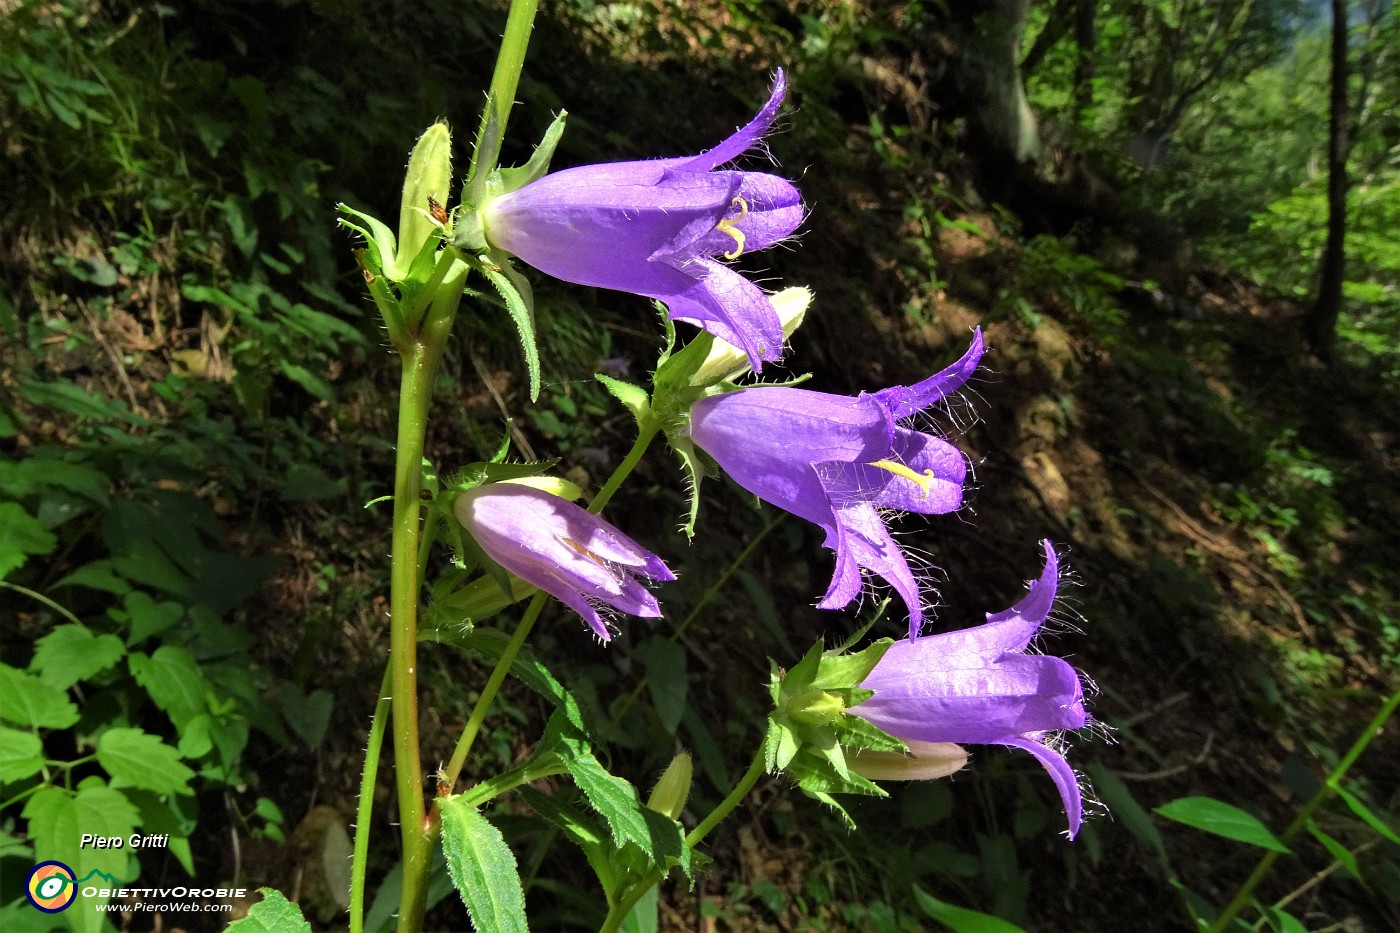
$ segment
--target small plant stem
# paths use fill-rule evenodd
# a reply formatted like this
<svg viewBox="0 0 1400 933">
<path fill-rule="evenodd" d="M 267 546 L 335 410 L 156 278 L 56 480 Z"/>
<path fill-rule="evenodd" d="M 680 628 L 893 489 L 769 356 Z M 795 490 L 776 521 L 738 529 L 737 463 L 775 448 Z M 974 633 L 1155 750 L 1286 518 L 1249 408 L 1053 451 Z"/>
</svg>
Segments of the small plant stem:
<svg viewBox="0 0 1400 933">
<path fill-rule="evenodd" d="M 600 490 L 587 510 L 591 513 L 599 514 L 639 462 L 660 429 L 660 424 L 653 419 L 649 419 L 639 426 L 638 437 L 626 456 Z"/>
<path fill-rule="evenodd" d="M 706 816 L 685 838 L 685 845 L 693 850 L 719 823 L 723 821 L 751 791 L 765 770 L 765 757 L 763 745 L 761 744 L 751 764 L 729 795 Z M 653 871 L 626 891 L 613 906 L 598 933 L 614 933 L 644 894 L 661 881 L 665 875 L 665 871 Z"/>
<path fill-rule="evenodd" d="M 539 592 L 533 598 L 481 692 L 444 773 L 444 780 L 449 789 L 455 785 L 490 706 L 504 681 L 514 660 L 518 655 L 543 608 L 546 597 L 545 593 Z"/>
<path fill-rule="evenodd" d="M 1304 828 L 1314 812 L 1333 795 L 1350 768 L 1380 731 L 1400 703 L 1400 689 L 1385 700 L 1380 709 L 1312 797 L 1302 807 L 1281 836 L 1280 841 L 1286 844 Z M 1269 849 L 1229 903 L 1208 928 L 1208 933 L 1223 933 L 1250 902 L 1254 891 L 1270 870 L 1280 853 Z"/>
<path fill-rule="evenodd" d="M 380 687 L 367 744 L 356 818 L 351 880 L 349 917 L 350 921 L 350 933 L 363 933 L 367 861 L 376 779 L 385 728 L 390 712 L 390 671 L 387 666 Z"/>
<path fill-rule="evenodd" d="M 38 601 L 59 613 L 75 624 L 82 625 L 81 621 L 70 611 L 48 597 L 40 593 L 26 587 L 0 580 L 0 587 L 7 588 Z"/>
</svg>

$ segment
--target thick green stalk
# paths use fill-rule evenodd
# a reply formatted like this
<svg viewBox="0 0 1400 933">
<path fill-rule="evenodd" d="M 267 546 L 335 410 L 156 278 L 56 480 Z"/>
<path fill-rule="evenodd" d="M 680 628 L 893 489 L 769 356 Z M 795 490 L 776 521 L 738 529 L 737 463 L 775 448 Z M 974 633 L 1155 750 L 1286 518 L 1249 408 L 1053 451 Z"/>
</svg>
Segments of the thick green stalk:
<svg viewBox="0 0 1400 933">
<path fill-rule="evenodd" d="M 403 352 L 395 483 L 390 607 L 391 613 L 390 669 L 396 781 L 403 854 L 403 887 L 398 926 L 399 933 L 418 933 L 423 924 L 432 832 L 426 813 L 419 736 L 416 647 L 421 581 L 418 562 L 421 527 L 421 477 L 428 408 L 437 368 L 460 301 L 468 269 L 449 248 L 438 257 L 439 264 L 451 264 L 416 337 Z"/>
<path fill-rule="evenodd" d="M 367 861 L 376 779 L 386 722 L 389 718 L 391 675 L 387 666 L 380 687 L 367 744 L 356 818 L 350 894 L 350 933 L 363 933 Z"/>
<path fill-rule="evenodd" d="M 419 736 L 416 649 L 420 583 L 417 567 L 421 514 L 421 472 L 427 412 L 434 370 L 434 356 L 420 338 L 412 342 L 403 356 L 396 465 L 392 546 L 390 675 L 396 786 L 402 842 L 404 887 L 398 927 L 400 933 L 416 933 L 421 927 L 426 895 L 426 868 L 429 860 Z"/>
<path fill-rule="evenodd" d="M 763 745 L 761 744 L 748 769 L 730 793 L 720 804 L 685 837 L 685 845 L 693 850 L 751 791 L 765 770 L 765 757 Z M 613 906 L 598 933 L 615 933 L 643 895 L 662 880 L 665 875 L 664 871 L 654 871 L 626 891 Z"/>
<path fill-rule="evenodd" d="M 1400 689 L 1390 696 L 1320 787 L 1297 814 L 1281 836 L 1280 841 L 1286 844 L 1304 828 L 1314 812 L 1333 795 L 1347 772 L 1378 733 L 1400 704 Z M 1269 849 L 1230 902 L 1208 929 L 1208 933 L 1223 933 L 1250 902 L 1257 886 L 1267 875 L 1280 853 Z"/>
</svg>

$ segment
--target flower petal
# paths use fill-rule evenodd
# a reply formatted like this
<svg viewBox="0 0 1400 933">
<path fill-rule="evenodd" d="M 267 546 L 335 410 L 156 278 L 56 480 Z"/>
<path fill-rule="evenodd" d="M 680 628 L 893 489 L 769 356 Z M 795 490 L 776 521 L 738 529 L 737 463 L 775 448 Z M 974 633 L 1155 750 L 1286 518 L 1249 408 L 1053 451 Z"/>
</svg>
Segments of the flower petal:
<svg viewBox="0 0 1400 933">
<path fill-rule="evenodd" d="M 945 514 L 961 507 L 966 469 L 965 459 L 958 449 L 938 438 L 904 428 L 894 428 L 891 454 L 885 458 L 907 467 L 914 473 L 928 477 L 921 483 L 867 462 L 829 464 L 823 473 L 835 501 L 846 501 L 858 499 L 872 502 L 878 507 L 925 514 Z"/>
<path fill-rule="evenodd" d="M 998 632 L 1004 632 L 1002 651 L 1023 651 L 1051 611 L 1058 587 L 1058 560 L 1052 544 L 1047 538 L 1041 542 L 1046 556 L 1042 572 L 1037 580 L 1033 581 L 1026 596 L 1009 609 L 987 615 L 989 625 L 998 626 Z"/>
<path fill-rule="evenodd" d="M 784 72 L 780 67 L 776 73 L 769 99 L 752 120 L 715 147 L 705 153 L 680 162 L 678 167 L 679 171 L 698 172 L 707 172 L 725 163 L 732 161 L 757 144 L 767 132 L 776 118 L 785 95 L 787 86 Z"/>
<path fill-rule="evenodd" d="M 1010 746 L 1024 749 L 1037 758 L 1049 773 L 1059 792 L 1065 808 L 1068 822 L 1068 837 L 1073 840 L 1082 824 L 1083 796 L 1077 775 L 1061 753 L 1037 741 L 1022 738 L 1018 738 L 1001 743 Z"/>
<path fill-rule="evenodd" d="M 717 225 L 691 247 L 695 254 L 714 256 L 758 251 L 767 248 L 791 235 L 805 218 L 806 213 L 797 189 L 785 179 L 774 175 L 754 172 L 727 172 L 715 174 L 738 176 L 738 186 L 733 199 L 743 199 L 742 208 L 734 206 L 727 213 L 730 228 L 742 235 L 742 240 Z"/>
<path fill-rule="evenodd" d="M 775 361 L 781 359 L 784 341 L 781 320 L 768 295 L 743 276 L 720 263 L 704 258 L 694 258 L 678 268 L 691 278 L 690 285 L 678 294 L 646 294 L 665 302 L 672 318 L 690 321 L 745 352 L 755 373 L 760 370 L 763 361 Z"/>
<path fill-rule="evenodd" d="M 909 754 L 860 750 L 846 753 L 846 761 L 849 769 L 869 780 L 927 780 L 945 777 L 959 770 L 966 765 L 969 755 L 964 749 L 954 743 L 932 743 L 908 741 Z"/>
<path fill-rule="evenodd" d="M 977 328 L 968 351 L 956 363 L 910 387 L 895 386 L 873 394 L 890 409 L 895 420 L 901 420 L 938 402 L 962 387 L 976 370 L 985 349 L 981 328 Z"/>
<path fill-rule="evenodd" d="M 902 551 L 892 537 L 875 507 L 867 501 L 851 501 L 841 502 L 832 500 L 836 533 L 834 539 L 829 527 L 826 545 L 836 551 L 838 568 L 828 592 L 817 606 L 827 609 L 837 609 L 849 604 L 854 595 L 847 595 L 850 574 L 849 565 L 853 563 L 874 573 L 886 581 L 902 599 L 909 613 L 909 628 L 911 636 L 921 630 L 923 620 L 922 603 L 917 582 Z"/>
</svg>

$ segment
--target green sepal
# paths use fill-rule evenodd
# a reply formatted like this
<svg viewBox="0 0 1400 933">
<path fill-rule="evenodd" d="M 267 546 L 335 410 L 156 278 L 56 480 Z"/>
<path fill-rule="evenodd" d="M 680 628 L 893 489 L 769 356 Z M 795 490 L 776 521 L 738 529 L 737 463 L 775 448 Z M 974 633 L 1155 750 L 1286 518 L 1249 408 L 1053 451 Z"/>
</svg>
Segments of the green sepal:
<svg viewBox="0 0 1400 933">
<path fill-rule="evenodd" d="M 508 313 L 516 327 L 528 369 L 531 402 L 537 401 L 540 389 L 540 366 L 533 319 L 533 302 L 528 284 L 512 269 L 508 272 L 509 260 L 497 251 L 492 252 L 500 261 L 479 258 L 472 264 L 486 276 L 500 296 Z"/>
<path fill-rule="evenodd" d="M 468 211 L 477 211 L 486 201 L 488 176 L 494 171 L 499 156 L 502 139 L 502 129 L 494 94 L 488 94 L 482 122 L 478 134 L 463 195 L 463 206 Z"/>
<path fill-rule="evenodd" d="M 698 516 L 700 501 L 699 490 L 707 471 L 698 449 L 688 437 L 668 435 L 669 446 L 681 457 L 686 476 L 688 500 L 689 505 L 687 518 L 682 528 L 688 538 L 693 539 Z"/>
<path fill-rule="evenodd" d="M 440 206 L 446 205 L 449 197 L 452 172 L 451 163 L 451 135 L 446 124 L 439 122 L 429 127 L 418 140 L 410 156 L 401 197 L 398 246 L 393 262 L 398 268 L 412 271 L 428 243 L 437 241 L 440 224 L 431 217 L 428 211 L 430 199 Z"/>
<path fill-rule="evenodd" d="M 848 654 L 826 652 L 819 663 L 819 669 L 813 681 L 813 686 L 825 689 L 834 689 L 854 686 L 863 682 L 893 644 L 893 639 L 882 638 L 861 651 Z"/>
<path fill-rule="evenodd" d="M 547 472 L 557 466 L 559 459 L 555 458 L 527 463 L 505 463 L 493 458 L 493 461 L 481 461 L 472 463 L 462 468 L 445 488 L 444 492 L 452 497 L 485 484 L 537 476 Z"/>
<path fill-rule="evenodd" d="M 595 378 L 619 401 L 627 408 L 637 422 L 639 429 L 645 429 L 653 416 L 649 397 L 645 389 L 637 385 L 614 378 L 602 373 L 596 373 Z"/>
<path fill-rule="evenodd" d="M 354 209 L 342 202 L 337 204 L 337 209 L 342 215 L 338 220 L 340 225 L 359 233 L 364 239 L 370 252 L 370 268 L 379 270 L 380 274 L 396 283 L 405 280 L 407 270 L 397 265 L 396 252 L 396 239 L 392 230 L 377 218 Z"/>
<path fill-rule="evenodd" d="M 567 111 L 561 111 L 547 129 L 530 158 L 523 166 L 499 169 L 489 174 L 487 182 L 487 198 L 515 191 L 547 174 L 554 152 L 563 134 Z"/>
</svg>

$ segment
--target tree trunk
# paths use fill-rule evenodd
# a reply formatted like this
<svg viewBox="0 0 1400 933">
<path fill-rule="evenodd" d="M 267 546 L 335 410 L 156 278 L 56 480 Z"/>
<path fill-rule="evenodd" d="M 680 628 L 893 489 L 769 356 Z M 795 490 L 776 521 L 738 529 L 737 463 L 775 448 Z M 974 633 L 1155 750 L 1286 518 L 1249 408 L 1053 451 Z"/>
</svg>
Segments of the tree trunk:
<svg viewBox="0 0 1400 933">
<path fill-rule="evenodd" d="M 1347 85 L 1348 63 L 1348 28 L 1346 0 L 1331 0 L 1332 20 L 1330 121 L 1328 153 L 1329 172 L 1328 185 L 1328 233 L 1322 260 L 1317 297 L 1304 322 L 1305 338 L 1316 353 L 1325 360 L 1330 360 L 1334 351 L 1336 326 L 1342 307 L 1345 260 L 1345 249 L 1348 142 L 1348 104 Z"/>
</svg>

